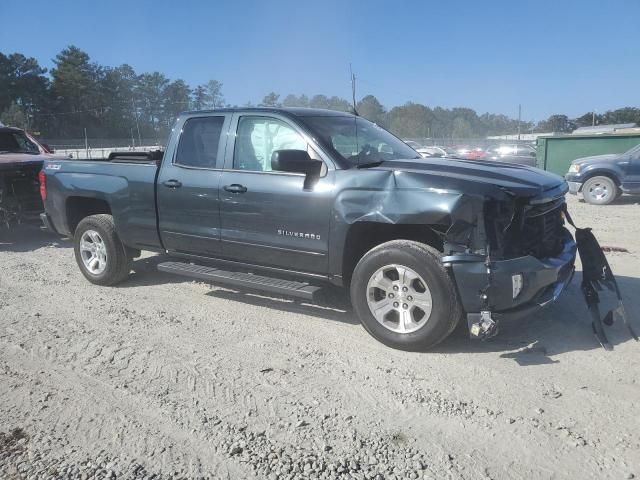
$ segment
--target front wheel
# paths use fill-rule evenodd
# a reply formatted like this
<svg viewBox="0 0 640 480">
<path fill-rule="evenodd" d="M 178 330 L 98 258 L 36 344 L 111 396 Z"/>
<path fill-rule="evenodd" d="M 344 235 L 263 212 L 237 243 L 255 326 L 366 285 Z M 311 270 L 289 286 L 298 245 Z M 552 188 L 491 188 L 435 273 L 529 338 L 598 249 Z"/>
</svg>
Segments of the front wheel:
<svg viewBox="0 0 640 480">
<path fill-rule="evenodd" d="M 610 203 L 618 197 L 619 190 L 616 184 L 611 178 L 604 176 L 596 176 L 587 180 L 584 184 L 582 190 L 583 196 L 586 202 L 595 205 L 606 205 Z"/>
<path fill-rule="evenodd" d="M 83 275 L 92 283 L 99 285 L 113 285 L 122 281 L 128 276 L 130 269 L 130 261 L 126 248 L 117 235 L 112 215 L 100 214 L 86 217 L 78 224 L 74 236 L 74 252 L 77 263 Z"/>
<path fill-rule="evenodd" d="M 394 348 L 413 351 L 426 349 L 440 343 L 454 330 L 462 314 L 462 309 L 456 293 L 455 285 L 442 265 L 439 252 L 431 247 L 414 241 L 396 240 L 379 245 L 367 253 L 359 262 L 354 271 L 351 284 L 351 297 L 354 309 L 365 329 L 374 337 L 383 343 Z"/>
</svg>

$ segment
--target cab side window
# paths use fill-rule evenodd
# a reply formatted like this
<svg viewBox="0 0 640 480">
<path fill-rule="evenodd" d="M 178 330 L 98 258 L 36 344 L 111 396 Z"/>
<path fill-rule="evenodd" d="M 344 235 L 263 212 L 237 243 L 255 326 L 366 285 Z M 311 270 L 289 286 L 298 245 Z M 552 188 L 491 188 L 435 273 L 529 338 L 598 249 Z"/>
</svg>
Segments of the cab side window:
<svg viewBox="0 0 640 480">
<path fill-rule="evenodd" d="M 189 119 L 185 122 L 178 147 L 175 160 L 176 164 L 190 167 L 205 168 L 216 168 L 217 157 L 224 120 L 224 116 L 212 116 L 210 117 L 198 117 Z"/>
<path fill-rule="evenodd" d="M 252 116 L 244 116 L 239 119 L 235 144 L 233 164 L 234 169 L 254 171 L 271 171 L 271 156 L 274 151 L 288 149 L 307 150 L 307 143 L 296 131 L 285 123 L 275 118 Z"/>
</svg>

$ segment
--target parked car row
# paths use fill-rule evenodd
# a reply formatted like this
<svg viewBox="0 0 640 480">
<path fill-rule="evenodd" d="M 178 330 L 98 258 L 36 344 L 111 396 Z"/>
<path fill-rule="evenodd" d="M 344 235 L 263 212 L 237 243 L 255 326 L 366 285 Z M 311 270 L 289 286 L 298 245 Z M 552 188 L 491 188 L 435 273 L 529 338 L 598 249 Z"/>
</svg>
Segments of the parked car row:
<svg viewBox="0 0 640 480">
<path fill-rule="evenodd" d="M 423 158 L 452 158 L 472 160 L 490 160 L 532 166 L 536 166 L 536 150 L 532 145 L 526 144 L 505 144 L 493 145 L 488 148 L 480 146 L 464 145 L 452 147 L 438 146 L 423 146 L 416 142 L 411 140 L 405 140 L 406 143 L 420 154 Z"/>
<path fill-rule="evenodd" d="M 624 194 L 640 195 L 640 144 L 623 153 L 598 155 L 579 158 L 572 162 L 565 177 L 568 184 L 570 193 L 575 194 L 588 203 L 596 205 L 608 205 Z M 405 143 L 415 150 L 424 158 L 442 158 L 495 161 L 537 167 L 537 153 L 534 145 L 521 143 L 501 144 L 485 147 L 469 145 L 461 145 L 452 147 L 438 146 L 422 146 L 417 142 L 405 139 Z"/>
</svg>

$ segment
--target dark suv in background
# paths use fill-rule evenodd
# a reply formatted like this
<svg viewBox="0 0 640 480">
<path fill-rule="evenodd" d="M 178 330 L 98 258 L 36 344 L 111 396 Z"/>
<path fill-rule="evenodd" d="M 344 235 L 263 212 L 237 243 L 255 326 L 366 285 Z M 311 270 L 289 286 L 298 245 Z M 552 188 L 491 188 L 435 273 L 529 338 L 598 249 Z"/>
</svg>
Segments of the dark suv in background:
<svg viewBox="0 0 640 480">
<path fill-rule="evenodd" d="M 581 195 L 589 204 L 604 205 L 609 204 L 624 193 L 631 194 L 640 194 L 640 144 L 623 153 L 599 155 L 579 158 L 572 162 L 565 177 L 569 186 L 570 193 Z"/>
</svg>

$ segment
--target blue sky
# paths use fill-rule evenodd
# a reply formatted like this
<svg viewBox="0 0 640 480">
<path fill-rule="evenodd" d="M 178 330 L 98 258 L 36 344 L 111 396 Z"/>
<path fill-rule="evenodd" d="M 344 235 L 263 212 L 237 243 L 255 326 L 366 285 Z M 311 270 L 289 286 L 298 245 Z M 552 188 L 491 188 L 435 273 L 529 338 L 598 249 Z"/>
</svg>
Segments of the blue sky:
<svg viewBox="0 0 640 480">
<path fill-rule="evenodd" d="M 640 106 L 640 0 L 468 1 L 297 0 L 171 1 L 32 1 L 26 2 L 0 1 L 0 52 L 9 53 L 17 51 L 38 59 L 48 69 L 57 52 L 71 43 L 87 51 L 95 62 L 113 66 L 128 62 L 138 73 L 157 70 L 173 79 L 182 78 L 193 86 L 213 78 L 223 82 L 223 93 L 230 104 L 257 103 L 268 92 L 336 95 L 350 98 L 349 62 L 358 76 L 358 97 L 373 93 L 388 107 L 412 101 L 438 107 L 469 106 L 481 113 L 487 111 L 517 116 L 517 103 L 523 104 L 523 118 L 537 121 L 557 112 L 575 116 L 595 108 L 599 112 L 624 106 Z"/>
</svg>

